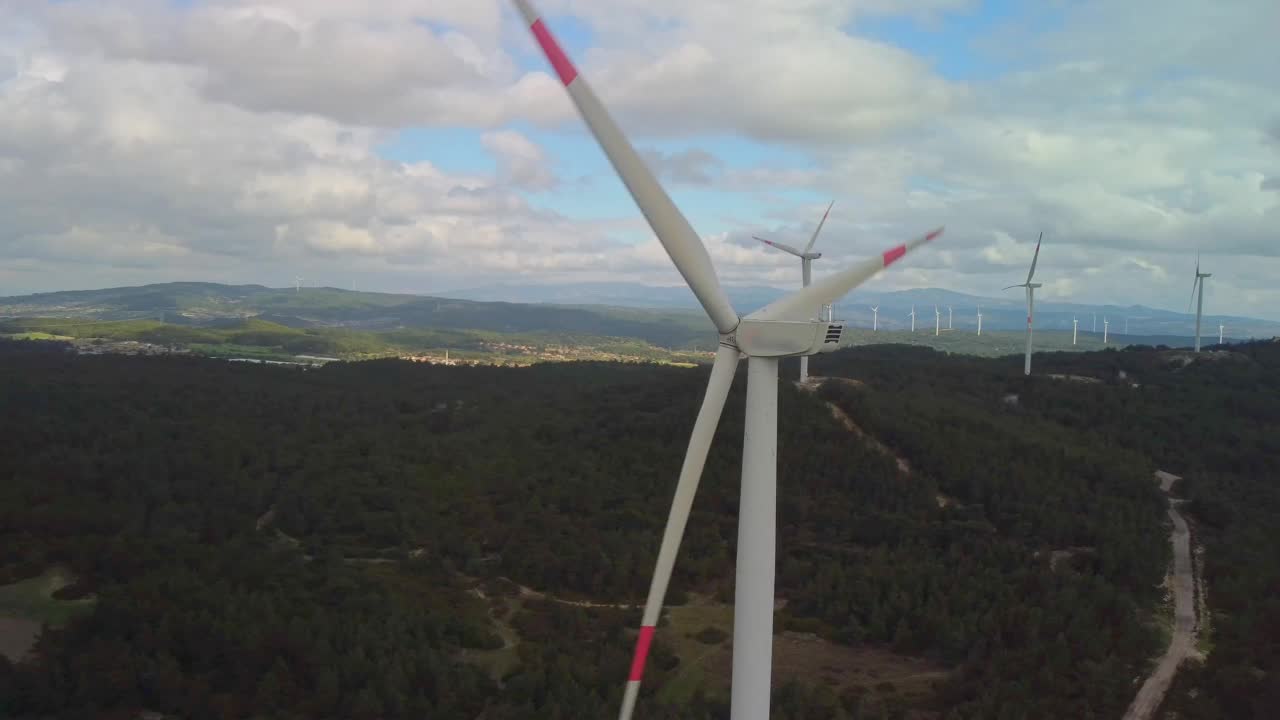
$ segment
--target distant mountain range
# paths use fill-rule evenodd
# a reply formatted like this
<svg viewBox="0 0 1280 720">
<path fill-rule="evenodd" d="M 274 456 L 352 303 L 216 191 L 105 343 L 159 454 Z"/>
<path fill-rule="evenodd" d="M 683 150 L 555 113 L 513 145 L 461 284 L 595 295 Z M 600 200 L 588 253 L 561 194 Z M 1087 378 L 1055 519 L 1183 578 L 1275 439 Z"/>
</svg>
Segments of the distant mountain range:
<svg viewBox="0 0 1280 720">
<path fill-rule="evenodd" d="M 179 325 L 212 326 L 227 319 L 255 318 L 295 328 L 334 327 L 378 331 L 406 328 L 462 329 L 509 333 L 542 332 L 637 338 L 664 347 L 683 347 L 712 340 L 712 331 L 688 288 L 619 283 L 586 283 L 563 285 L 499 285 L 444 293 L 450 297 L 350 291 L 334 288 L 284 288 L 192 282 L 178 282 L 132 287 L 44 293 L 0 299 L 0 317 L 49 317 L 100 320 L 162 319 Z M 934 288 L 880 293 L 856 293 L 836 306 L 835 316 L 854 327 L 872 327 L 871 305 L 879 305 L 879 328 L 889 331 L 910 328 L 909 309 L 916 307 L 918 332 L 933 331 L 935 304 L 940 310 L 942 327 L 962 331 L 976 330 L 976 307 L 982 306 L 984 331 L 1019 330 L 1026 326 L 1022 295 L 998 298 L 981 297 Z M 1117 341 L 1141 342 L 1140 337 L 1183 338 L 1189 344 L 1195 316 L 1147 307 L 1045 302 L 1037 303 L 1036 328 L 1070 332 L 1073 318 L 1079 318 L 1081 334 L 1094 332 L 1102 334 L 1104 319 L 1110 321 L 1110 333 Z M 1216 340 L 1219 323 L 1225 325 L 1228 339 L 1280 336 L 1280 322 L 1233 316 L 1205 315 L 1202 333 L 1206 340 Z M 738 312 L 750 312 L 785 294 L 783 290 L 759 286 L 726 288 Z"/>
<path fill-rule="evenodd" d="M 982 306 L 984 330 L 1017 330 L 1025 327 L 1025 302 L 1022 294 L 1012 292 L 1006 297 L 983 297 L 937 288 L 926 288 L 879 293 L 855 292 L 836 304 L 835 316 L 857 327 L 872 327 L 871 306 L 879 306 L 879 327 L 893 330 L 910 328 L 909 311 L 915 306 L 918 330 L 934 327 L 933 306 L 938 305 L 944 329 L 948 324 L 948 306 L 953 329 L 977 329 L 976 308 Z M 577 283 L 561 285 L 535 285 L 501 284 L 447 292 L 451 297 L 518 303 L 542 303 L 698 310 L 697 300 L 685 286 L 652 286 L 630 283 Z M 1170 311 L 1139 305 L 1126 306 L 1036 301 L 1036 328 L 1071 330 L 1073 318 L 1078 318 L 1080 332 L 1094 331 L 1101 334 L 1108 319 L 1112 335 L 1124 335 L 1127 318 L 1129 335 L 1191 338 L 1194 332 L 1194 314 Z M 1225 326 L 1225 336 L 1237 339 L 1280 336 L 1280 322 L 1237 316 L 1205 314 L 1202 319 L 1202 337 L 1216 339 L 1219 323 Z M 761 286 L 725 287 L 731 301 L 740 313 L 751 312 L 786 294 L 784 290 Z"/>
<path fill-rule="evenodd" d="M 252 318 L 294 328 L 340 328 L 376 332 L 404 329 L 472 330 L 511 334 L 533 333 L 603 337 L 637 338 L 661 347 L 682 347 L 714 340 L 708 321 L 691 312 L 599 307 L 590 308 L 497 302 L 480 302 L 441 297 L 352 291 L 326 287 L 270 288 L 259 285 L 229 285 L 195 282 L 178 282 L 132 287 L 44 293 L 0 299 L 0 318 L 73 318 L 93 321 L 158 320 L 173 324 L 218 328 L 230 320 Z"/>
</svg>

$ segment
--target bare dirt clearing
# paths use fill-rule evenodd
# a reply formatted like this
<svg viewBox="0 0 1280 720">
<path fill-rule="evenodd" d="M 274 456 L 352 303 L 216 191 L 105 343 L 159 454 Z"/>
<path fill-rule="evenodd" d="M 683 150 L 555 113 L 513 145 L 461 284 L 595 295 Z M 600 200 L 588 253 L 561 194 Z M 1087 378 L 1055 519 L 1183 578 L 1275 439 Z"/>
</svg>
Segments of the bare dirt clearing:
<svg viewBox="0 0 1280 720">
<path fill-rule="evenodd" d="M 42 627 L 40 622 L 22 618 L 0 616 L 0 655 L 15 663 L 21 661 L 33 646 L 38 638 Z"/>
</svg>

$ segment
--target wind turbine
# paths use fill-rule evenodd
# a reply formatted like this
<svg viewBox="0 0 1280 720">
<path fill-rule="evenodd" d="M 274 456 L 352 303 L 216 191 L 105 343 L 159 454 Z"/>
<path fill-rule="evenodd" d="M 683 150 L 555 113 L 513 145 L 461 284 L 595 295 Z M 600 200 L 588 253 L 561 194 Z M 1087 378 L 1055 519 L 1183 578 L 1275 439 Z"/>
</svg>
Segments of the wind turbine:
<svg viewBox="0 0 1280 720">
<path fill-rule="evenodd" d="M 821 258 L 821 253 L 812 252 L 813 247 L 834 203 L 832 199 L 804 250 L 798 250 L 791 246 L 755 236 L 753 238 L 801 259 L 802 273 L 802 287 L 809 287 L 811 283 L 811 269 L 812 261 Z M 807 382 L 808 376 L 808 356 L 800 356 L 800 382 Z M 825 313 L 819 315 L 819 319 L 831 320 L 829 308 L 824 307 Z"/>
<path fill-rule="evenodd" d="M 1073 346 L 1077 345 L 1078 325 L 1078 318 L 1073 317 Z"/>
<path fill-rule="evenodd" d="M 977 335 L 980 336 L 982 328 L 982 315 L 980 307 L 980 303 L 977 306 Z"/>
<path fill-rule="evenodd" d="M 1203 293 L 1204 285 L 1203 278 L 1207 278 L 1212 276 L 1212 274 L 1200 272 L 1199 253 L 1197 253 L 1196 265 L 1192 291 L 1192 299 L 1197 299 L 1197 285 L 1199 290 L 1196 311 L 1194 352 L 1199 352 L 1201 348 L 1201 324 L 1203 300 Z M 1190 304 L 1191 300 L 1189 300 L 1188 309 L 1190 309 Z"/>
<path fill-rule="evenodd" d="M 911 322 L 911 332 L 914 333 L 916 324 L 916 314 L 915 309 L 913 304 L 910 314 Z"/>
<path fill-rule="evenodd" d="M 948 308 L 948 330 L 953 330 L 953 307 L 949 305 Z"/>
<path fill-rule="evenodd" d="M 1224 325 L 1220 323 L 1219 328 L 1219 345 L 1222 345 L 1224 337 L 1223 335 L 1224 331 Z"/>
<path fill-rule="evenodd" d="M 935 305 L 935 336 L 940 335 L 940 311 L 937 305 Z"/>
<path fill-rule="evenodd" d="M 1108 336 L 1109 322 L 1104 315 L 1104 345 L 1108 343 Z"/>
<path fill-rule="evenodd" d="M 1092 327 L 1091 332 L 1096 334 L 1096 324 L 1097 317 L 1095 311 L 1092 315 Z"/>
<path fill-rule="evenodd" d="M 1038 259 L 1038 255 L 1043 235 L 1041 231 L 1031 266 L 1025 283 L 1006 287 L 1005 290 L 1017 287 L 1025 287 L 1027 302 L 1027 319 L 1026 350 L 1024 366 L 1024 375 L 1030 375 L 1032 346 L 1033 324 L 1034 290 L 1043 284 L 1031 282 Z"/>
<path fill-rule="evenodd" d="M 303 278 L 301 276 L 295 276 L 295 284 L 296 292 L 299 294 Z"/>
<path fill-rule="evenodd" d="M 648 653 L 701 472 L 741 355 L 748 359 L 735 591 L 731 708 L 732 720 L 768 720 L 770 702 L 776 539 L 778 363 L 781 357 L 805 356 L 837 348 L 843 326 L 824 322 L 814 316 L 820 306 L 835 301 L 914 249 L 940 236 L 941 228 L 840 271 L 745 316 L 739 316 L 729 303 L 703 243 L 635 150 L 527 0 L 513 0 L 582 117 L 673 262 L 719 332 L 719 345 L 704 398 L 693 428 L 661 544 L 619 716 L 623 720 L 631 718 Z"/>
<path fill-rule="evenodd" d="M 873 315 L 873 332 L 878 331 L 878 305 L 871 308 Z"/>
</svg>

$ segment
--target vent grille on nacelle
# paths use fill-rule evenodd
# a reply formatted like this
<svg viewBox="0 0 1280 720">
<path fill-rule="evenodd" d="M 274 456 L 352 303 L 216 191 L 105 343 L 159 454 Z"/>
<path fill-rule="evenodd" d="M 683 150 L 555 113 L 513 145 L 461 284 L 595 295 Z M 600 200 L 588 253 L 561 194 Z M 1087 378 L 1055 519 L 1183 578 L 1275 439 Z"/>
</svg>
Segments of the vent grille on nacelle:
<svg viewBox="0 0 1280 720">
<path fill-rule="evenodd" d="M 842 333 L 842 325 L 829 325 L 826 334 L 824 344 L 833 343 L 838 344 Z"/>
</svg>

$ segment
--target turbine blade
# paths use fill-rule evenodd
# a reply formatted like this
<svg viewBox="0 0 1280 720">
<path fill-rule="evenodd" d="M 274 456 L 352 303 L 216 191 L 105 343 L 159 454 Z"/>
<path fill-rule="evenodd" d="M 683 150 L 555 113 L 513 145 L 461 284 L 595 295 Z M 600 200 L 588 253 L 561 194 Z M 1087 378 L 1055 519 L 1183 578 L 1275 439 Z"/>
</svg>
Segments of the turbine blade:
<svg viewBox="0 0 1280 720">
<path fill-rule="evenodd" d="M 1188 303 L 1187 310 L 1189 312 L 1194 301 L 1197 285 L 1201 280 L 1200 276 L 1197 269 L 1197 274 L 1193 283 Z"/>
<path fill-rule="evenodd" d="M 1024 284 L 1019 284 L 1013 285 L 1003 288 L 1003 290 L 1012 289 L 1012 288 L 1021 287 L 1026 287 L 1030 284 L 1028 283 L 1022 283 Z"/>
<path fill-rule="evenodd" d="M 739 319 L 719 281 L 709 255 L 700 238 L 632 146 L 586 81 L 578 72 L 528 0 L 513 0 L 587 125 L 675 265 L 721 334 L 730 332 L 737 326 Z"/>
<path fill-rule="evenodd" d="M 773 241 L 753 235 L 753 238 L 763 243 L 798 257 L 803 257 L 803 253 L 791 246 L 781 243 Z"/>
<path fill-rule="evenodd" d="M 819 234 L 829 214 L 830 210 L 834 203 L 834 200 L 832 200 L 821 219 L 810 240 L 804 249 L 804 253 L 809 253 L 814 245 Z"/>
<path fill-rule="evenodd" d="M 662 606 L 705 461 L 729 391 L 733 381 L 739 357 L 738 349 L 722 345 L 718 349 L 702 405 L 697 416 L 677 484 L 651 582 L 619 719 L 629 720 L 633 711 L 653 635 L 661 615 Z"/>
<path fill-rule="evenodd" d="M 907 243 L 892 248 L 879 255 L 852 266 L 798 291 L 777 300 L 749 315 L 752 319 L 767 320 L 805 320 L 811 318 L 813 309 L 825 304 L 831 304 L 916 248 L 933 240 L 944 232 L 941 227 Z"/>
<path fill-rule="evenodd" d="M 1026 282 L 1030 283 L 1038 261 L 1038 254 L 1043 236 L 1043 232 L 1041 232 L 1038 240 L 1036 249 Z"/>
</svg>

